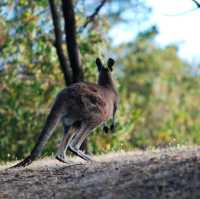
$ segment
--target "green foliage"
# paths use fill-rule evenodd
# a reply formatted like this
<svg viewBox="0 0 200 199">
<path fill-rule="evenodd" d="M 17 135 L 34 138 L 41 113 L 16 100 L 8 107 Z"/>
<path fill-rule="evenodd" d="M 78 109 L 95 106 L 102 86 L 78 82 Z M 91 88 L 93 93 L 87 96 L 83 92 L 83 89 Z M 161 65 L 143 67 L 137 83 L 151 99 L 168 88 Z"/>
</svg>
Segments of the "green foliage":
<svg viewBox="0 0 200 199">
<path fill-rule="evenodd" d="M 118 77 L 120 96 L 121 98 L 120 109 L 118 113 L 118 125 L 116 134 L 111 137 L 98 134 L 94 134 L 91 138 L 93 152 L 97 153 L 116 150 L 129 150 L 136 147 L 143 149 L 150 147 L 165 147 L 169 146 L 199 144 L 200 136 L 199 132 L 200 126 L 200 108 L 197 101 L 200 97 L 199 85 L 200 87 L 200 79 L 199 75 L 194 73 L 194 68 L 180 59 L 177 53 L 178 48 L 175 46 L 170 46 L 163 48 L 158 47 L 153 40 L 158 33 L 157 28 L 153 27 L 142 33 L 132 42 L 118 47 L 115 51 L 119 58 L 118 63 Z"/>
<path fill-rule="evenodd" d="M 94 27 L 78 36 L 86 80 L 95 81 L 97 76 L 95 62 L 96 57 L 108 58 L 113 53 L 117 59 L 116 69 L 114 73 L 120 95 L 120 105 L 117 117 L 116 134 L 104 134 L 99 127 L 90 137 L 89 150 L 94 153 L 104 153 L 110 151 L 129 150 L 135 147 L 144 149 L 148 147 L 162 147 L 180 144 L 200 144 L 200 110 L 199 105 L 200 89 L 200 81 L 199 74 L 194 74 L 192 66 L 182 61 L 178 56 L 176 46 L 170 46 L 163 48 L 158 47 L 154 40 L 158 32 L 155 26 L 138 35 L 134 41 L 115 48 L 111 47 L 111 42 L 106 34 L 110 26 L 104 14 L 99 21 L 101 30 Z M 18 6 L 13 6 L 12 0 L 7 2 L 7 9 L 12 10 L 12 15 L 5 15 L 5 8 L 0 8 L 1 17 L 0 23 L 0 41 L 1 58 L 0 62 L 3 66 L 0 72 L 0 160 L 10 160 L 22 158 L 30 152 L 39 133 L 45 121 L 46 117 L 56 95 L 64 86 L 63 77 L 59 67 L 56 53 L 53 45 L 53 35 L 51 19 L 48 9 L 47 1 L 26 1 L 20 0 Z M 61 125 L 43 153 L 49 155 L 55 150 L 62 133 Z M 77 21 L 79 27 L 84 21 L 83 12 L 80 8 L 77 12 Z"/>
<path fill-rule="evenodd" d="M 53 42 L 54 35 L 50 15 L 46 1 L 29 2 L 20 0 L 17 5 L 10 3 L 0 9 L 2 16 L 0 20 L 0 29 L 5 30 L 0 32 L 2 40 L 0 42 L 2 47 L 1 54 L 1 60 L 3 68 L 0 72 L 0 125 L 0 160 L 10 160 L 22 158 L 30 152 L 34 145 L 37 137 L 41 130 L 45 122 L 46 117 L 50 109 L 56 95 L 64 86 L 63 76 L 60 70 L 59 64 Z M 107 44 L 103 41 L 101 33 L 96 31 L 92 31 L 87 34 L 79 35 L 78 39 L 82 56 L 82 61 L 84 65 L 85 75 L 85 80 L 95 81 L 96 71 L 95 58 L 104 56 L 103 52 Z M 55 151 L 58 143 L 62 135 L 63 128 L 59 127 L 56 134 L 50 141 L 43 154 L 51 155 L 52 151 Z M 4 15 L 4 9 L 11 9 L 13 14 L 10 16 Z M 78 24 L 82 14 L 80 14 L 77 19 Z"/>
<path fill-rule="evenodd" d="M 123 88 L 125 97 L 126 100 L 123 101 L 122 106 L 129 104 L 128 108 L 132 109 L 132 115 L 140 113 L 138 119 L 132 118 L 133 127 L 129 132 L 129 141 L 132 147 L 138 147 L 142 148 L 150 146 L 157 146 L 162 147 L 170 145 L 185 144 L 199 144 L 199 129 L 200 109 L 198 105 L 198 100 L 200 96 L 199 88 L 200 80 L 199 76 L 194 74 L 192 66 L 183 62 L 177 55 L 177 46 L 169 46 L 164 48 L 160 48 L 155 44 L 154 39 L 158 31 L 154 28 L 144 33 L 140 34 L 135 41 L 117 49 L 120 58 L 119 62 L 122 67 L 122 78 L 120 78 L 120 84 Z M 130 114 L 126 114 L 127 119 L 131 120 Z"/>
</svg>

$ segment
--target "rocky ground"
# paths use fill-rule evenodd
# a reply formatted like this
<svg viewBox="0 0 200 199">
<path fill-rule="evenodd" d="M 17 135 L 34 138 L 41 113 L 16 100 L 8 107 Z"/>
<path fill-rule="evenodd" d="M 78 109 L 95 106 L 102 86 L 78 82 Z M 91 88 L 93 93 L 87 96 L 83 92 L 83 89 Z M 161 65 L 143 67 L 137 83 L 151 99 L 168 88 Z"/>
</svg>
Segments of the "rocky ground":
<svg viewBox="0 0 200 199">
<path fill-rule="evenodd" d="M 71 159 L 73 164 L 63 164 L 53 159 L 43 159 L 35 162 L 30 166 L 26 168 L 6 170 L 12 163 L 0 167 L 0 199 L 15 198 L 26 199 L 31 198 L 35 199 L 44 198 L 73 199 L 71 198 L 84 199 L 150 199 L 199 199 L 200 197 L 200 148 L 194 147 L 184 147 L 180 148 L 172 148 L 159 150 L 141 151 L 123 153 L 113 153 L 95 157 L 95 162 L 88 163 L 80 161 L 79 159 Z"/>
</svg>

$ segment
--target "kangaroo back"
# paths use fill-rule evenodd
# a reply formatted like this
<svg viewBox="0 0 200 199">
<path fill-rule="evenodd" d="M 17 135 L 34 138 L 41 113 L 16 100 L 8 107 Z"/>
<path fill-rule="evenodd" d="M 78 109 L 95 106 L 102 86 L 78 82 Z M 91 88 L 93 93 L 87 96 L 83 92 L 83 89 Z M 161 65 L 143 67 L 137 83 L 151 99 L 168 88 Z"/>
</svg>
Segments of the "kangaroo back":
<svg viewBox="0 0 200 199">
<path fill-rule="evenodd" d="M 114 125 L 115 115 L 117 109 L 118 99 L 118 94 L 113 81 L 111 73 L 113 69 L 111 68 L 114 64 L 114 59 L 109 58 L 107 62 L 107 67 L 104 66 L 99 58 L 97 58 L 96 63 L 99 73 L 98 82 L 97 84 L 83 83 L 77 83 L 65 89 L 59 93 L 55 102 L 47 118 L 46 122 L 30 155 L 21 162 L 12 167 L 24 167 L 30 164 L 39 156 L 47 142 L 52 135 L 58 123 L 63 119 L 64 123 L 70 123 L 83 121 L 89 124 L 90 128 L 83 127 L 81 135 L 79 132 L 74 139 L 73 143 L 80 147 L 83 140 L 87 137 L 88 133 L 86 130 L 92 130 L 92 128 L 96 127 L 103 122 L 104 122 L 111 117 L 113 121 L 110 129 L 114 129 Z M 82 158 L 81 153 L 76 151 Z M 70 144 L 69 143 L 65 144 L 65 146 Z"/>
</svg>

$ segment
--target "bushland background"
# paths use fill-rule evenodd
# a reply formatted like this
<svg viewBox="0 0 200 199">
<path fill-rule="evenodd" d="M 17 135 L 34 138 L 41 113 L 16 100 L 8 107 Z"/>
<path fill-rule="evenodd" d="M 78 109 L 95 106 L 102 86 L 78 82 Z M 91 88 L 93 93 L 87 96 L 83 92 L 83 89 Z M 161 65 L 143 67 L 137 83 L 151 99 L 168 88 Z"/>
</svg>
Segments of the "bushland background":
<svg viewBox="0 0 200 199">
<path fill-rule="evenodd" d="M 199 104 L 200 94 L 200 79 L 198 71 L 200 64 L 194 65 L 183 60 L 178 56 L 179 44 L 170 44 L 162 48 L 154 40 L 160 32 L 156 25 L 149 22 L 152 12 L 151 8 L 142 0 L 131 0 L 121 1 L 117 0 L 107 1 L 78 0 L 73 1 L 76 21 L 76 38 L 80 51 L 85 81 L 96 81 L 97 73 L 95 62 L 96 56 L 106 61 L 108 57 L 113 57 L 116 61 L 113 75 L 116 80 L 121 99 L 117 117 L 116 133 L 104 134 L 101 129 L 97 129 L 88 139 L 88 151 L 94 154 L 106 153 L 110 151 L 128 151 L 134 149 L 142 149 L 183 145 L 200 145 L 200 108 Z M 54 29 L 48 0 L 31 1 L 27 0 L 1 0 L 0 5 L 0 161 L 5 161 L 21 159 L 31 151 L 57 93 L 65 86 L 65 82 L 56 51 Z M 143 23 L 147 24 L 144 30 L 140 32 L 128 42 L 113 46 L 113 37 L 109 33 L 111 29 L 126 23 L 132 29 Z M 43 152 L 43 155 L 51 155 L 56 151 L 56 147 L 62 135 L 62 126 L 59 126 Z M 63 26 L 64 22 L 62 16 L 61 1 L 55 0 L 58 12 L 61 16 L 60 21 Z M 64 38 L 64 30 L 62 26 L 62 46 L 67 53 L 67 44 Z M 103 4 L 94 17 L 90 17 L 101 2 Z M 115 39 L 120 36 L 116 34 Z M 191 38 L 193 30 L 191 30 Z"/>
</svg>

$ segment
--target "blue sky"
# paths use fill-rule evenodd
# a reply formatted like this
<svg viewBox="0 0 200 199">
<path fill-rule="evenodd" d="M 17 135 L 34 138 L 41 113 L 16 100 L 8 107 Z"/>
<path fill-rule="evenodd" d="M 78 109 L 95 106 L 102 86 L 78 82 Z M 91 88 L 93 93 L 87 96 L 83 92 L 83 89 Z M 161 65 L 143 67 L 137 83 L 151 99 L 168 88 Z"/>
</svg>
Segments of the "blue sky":
<svg viewBox="0 0 200 199">
<path fill-rule="evenodd" d="M 190 62 L 196 63 L 200 63 L 200 9 L 197 9 L 191 12 L 184 14 L 179 14 L 189 10 L 194 9 L 196 5 L 190 0 L 146 0 L 147 5 L 149 5 L 152 9 L 152 13 L 149 20 L 147 24 L 141 25 L 137 28 L 133 28 L 121 25 L 122 26 L 112 30 L 111 35 L 118 35 L 116 39 L 114 39 L 114 44 L 118 44 L 124 42 L 130 41 L 134 38 L 138 31 L 145 29 L 146 25 L 150 26 L 150 24 L 156 24 L 159 30 L 159 34 L 156 39 L 157 45 L 164 46 L 170 44 L 179 44 L 179 55 L 184 59 Z M 177 16 L 172 16 L 177 14 Z"/>
</svg>

